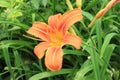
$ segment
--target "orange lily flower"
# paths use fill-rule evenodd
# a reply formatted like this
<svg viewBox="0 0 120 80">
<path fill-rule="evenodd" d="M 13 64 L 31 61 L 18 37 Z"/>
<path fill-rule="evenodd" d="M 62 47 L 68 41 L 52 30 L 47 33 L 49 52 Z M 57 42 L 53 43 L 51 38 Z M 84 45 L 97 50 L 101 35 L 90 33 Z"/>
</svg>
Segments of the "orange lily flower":
<svg viewBox="0 0 120 80">
<path fill-rule="evenodd" d="M 67 31 L 70 26 L 83 18 L 82 16 L 81 9 L 75 8 L 77 9 L 71 10 L 69 11 L 62 15 L 63 14 L 57 14 L 53 16 L 50 16 L 48 20 L 48 25 L 43 22 L 35 22 L 31 28 L 27 31 L 28 33 L 33 35 L 43 40 L 43 42 L 40 42 L 36 47 L 35 45 L 34 52 L 35 54 L 39 59 L 43 57 L 45 53 L 45 49 L 46 50 L 45 63 L 46 66 L 49 70 L 54 71 L 60 70 L 62 66 L 62 62 L 63 56 L 62 46 L 66 45 L 64 44 L 69 44 L 74 46 L 76 49 L 80 49 L 80 48 L 82 41 L 80 37 L 72 34 L 68 34 Z"/>
</svg>

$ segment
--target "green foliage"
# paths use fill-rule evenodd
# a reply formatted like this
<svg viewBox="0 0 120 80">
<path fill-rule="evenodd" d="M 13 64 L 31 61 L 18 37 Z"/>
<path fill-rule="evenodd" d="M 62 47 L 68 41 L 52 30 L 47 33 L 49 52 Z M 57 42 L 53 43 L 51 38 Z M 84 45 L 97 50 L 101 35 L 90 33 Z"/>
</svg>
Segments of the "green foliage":
<svg viewBox="0 0 120 80">
<path fill-rule="evenodd" d="M 94 17 L 96 13 L 104 7 L 111 0 L 83 0 L 82 8 L 83 12 L 82 13 L 84 17 L 83 20 L 74 25 L 73 24 L 73 28 L 77 34 L 78 35 L 82 38 L 82 48 L 79 50 L 77 50 L 73 47 L 69 45 L 64 46 L 63 48 L 64 54 L 63 67 L 60 71 L 54 72 L 47 70 L 44 64 L 44 58 L 40 59 L 40 60 L 35 56 L 33 52 L 34 46 L 38 44 L 39 42 L 35 40 L 29 39 L 29 35 L 26 32 L 32 25 L 33 22 L 38 21 L 42 21 L 47 23 L 48 17 L 57 13 L 63 13 L 69 10 L 66 4 L 65 0 L 0 0 L 0 80 L 120 80 L 120 26 L 120 16 L 120 2 L 116 5 L 110 10 L 100 19 L 95 22 L 91 29 L 88 29 L 87 27 Z M 71 0 L 72 3 L 75 8 L 75 0 Z"/>
</svg>

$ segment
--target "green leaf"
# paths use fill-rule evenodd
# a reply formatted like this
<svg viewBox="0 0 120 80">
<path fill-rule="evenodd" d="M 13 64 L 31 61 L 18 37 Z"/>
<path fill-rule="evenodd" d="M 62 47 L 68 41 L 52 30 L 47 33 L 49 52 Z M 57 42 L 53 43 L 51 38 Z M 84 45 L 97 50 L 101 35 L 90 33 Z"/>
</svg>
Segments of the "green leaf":
<svg viewBox="0 0 120 80">
<path fill-rule="evenodd" d="M 10 4 L 8 4 L 10 3 L 4 0 L 0 0 L 0 7 L 9 7 Z"/>
<path fill-rule="evenodd" d="M 4 48 L 4 46 L 9 47 L 13 47 L 13 46 L 15 47 L 18 46 L 16 47 L 21 46 L 25 46 L 33 48 L 31 47 L 33 46 L 30 46 L 32 43 L 24 41 L 18 40 L 3 40 L 5 41 L 1 41 L 0 44 L 0 49 Z M 27 43 L 27 44 L 26 45 L 26 43 Z"/>
<path fill-rule="evenodd" d="M 82 51 L 77 50 L 73 50 L 63 49 L 64 53 L 64 55 L 69 54 L 77 55 L 81 55 L 85 56 L 86 55 L 81 52 Z"/>
<path fill-rule="evenodd" d="M 5 62 L 8 68 L 8 70 L 10 73 L 11 80 L 13 79 L 14 80 L 14 74 L 13 74 L 11 61 L 8 49 L 8 46 L 4 45 L 3 46 L 2 51 L 4 52 L 2 52 L 4 56 Z"/>
<path fill-rule="evenodd" d="M 82 11 L 82 14 L 86 17 L 91 21 L 92 21 L 93 17 L 89 12 Z"/>
<path fill-rule="evenodd" d="M 40 3 L 39 5 L 39 0 L 31 0 L 31 2 L 35 9 L 39 9 Z"/>
<path fill-rule="evenodd" d="M 98 45 L 98 50 L 100 51 L 102 44 L 102 35 L 103 37 L 102 33 L 101 20 L 102 19 L 100 19 L 96 21 L 95 25 L 96 29 L 96 33 Z"/>
<path fill-rule="evenodd" d="M 42 0 L 42 3 L 45 8 L 47 4 L 47 0 Z"/>
<path fill-rule="evenodd" d="M 0 23 L 8 24 L 15 25 L 23 29 L 24 30 L 26 30 L 30 27 L 26 25 L 21 23 L 10 21 L 0 21 Z"/>
<path fill-rule="evenodd" d="M 85 74 L 86 74 L 93 69 L 93 65 L 90 64 L 90 60 L 87 60 L 82 66 L 78 72 L 76 74 L 73 80 L 85 80 L 84 77 L 85 79 Z"/>
<path fill-rule="evenodd" d="M 106 48 L 108 45 L 113 36 L 117 35 L 115 34 L 117 33 L 109 33 L 109 34 L 105 36 L 103 45 L 102 46 L 100 54 L 100 58 L 102 58 L 105 52 Z"/>
<path fill-rule="evenodd" d="M 62 69 L 62 70 L 54 72 L 51 72 L 49 71 L 36 74 L 29 78 L 29 80 L 38 80 L 49 77 L 57 75 L 70 73 L 75 70 L 71 69 Z"/>
<path fill-rule="evenodd" d="M 99 1 L 97 0 L 91 0 L 93 1 L 89 1 L 87 5 L 87 7 L 86 5 L 84 10 L 88 10 L 92 8 L 93 7 L 95 7 L 93 6 L 99 3 Z"/>
<path fill-rule="evenodd" d="M 113 51 L 114 50 L 116 46 L 113 44 L 111 44 L 107 46 L 105 52 L 104 57 L 103 55 L 104 61 L 104 63 L 102 67 L 101 68 L 101 72 L 100 70 L 101 74 L 101 76 L 104 80 L 106 70 L 107 70 L 108 65 L 109 67 L 109 62 L 112 55 Z"/>
<path fill-rule="evenodd" d="M 20 67 L 21 63 L 20 55 L 19 54 L 17 50 L 14 50 L 14 54 L 15 60 L 14 64 L 15 62 L 15 67 Z"/>
<path fill-rule="evenodd" d="M 19 10 L 14 9 L 10 9 L 8 12 L 7 18 L 10 19 L 14 19 L 20 16 L 22 16 L 22 12 Z"/>
<path fill-rule="evenodd" d="M 95 74 L 95 80 L 101 80 L 100 74 L 99 61 L 99 56 L 97 52 L 93 49 L 92 48 L 91 54 L 91 58 L 93 66 L 94 76 Z"/>
</svg>

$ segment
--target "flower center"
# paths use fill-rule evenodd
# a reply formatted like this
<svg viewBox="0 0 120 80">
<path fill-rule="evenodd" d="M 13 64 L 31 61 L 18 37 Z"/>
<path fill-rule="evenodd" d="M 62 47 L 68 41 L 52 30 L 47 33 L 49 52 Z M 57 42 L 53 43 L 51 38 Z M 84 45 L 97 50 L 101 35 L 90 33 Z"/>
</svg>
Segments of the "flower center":
<svg viewBox="0 0 120 80">
<path fill-rule="evenodd" d="M 63 46 L 64 38 L 63 34 L 61 32 L 54 30 L 56 31 L 49 34 L 50 36 L 50 37 L 52 44 L 50 45 L 55 46 L 62 47 Z"/>
</svg>

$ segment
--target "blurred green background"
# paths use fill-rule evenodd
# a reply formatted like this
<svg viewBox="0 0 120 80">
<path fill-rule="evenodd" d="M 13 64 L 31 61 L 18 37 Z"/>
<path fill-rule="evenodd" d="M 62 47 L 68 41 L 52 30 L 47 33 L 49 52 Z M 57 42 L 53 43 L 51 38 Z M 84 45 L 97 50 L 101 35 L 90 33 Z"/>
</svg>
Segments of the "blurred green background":
<svg viewBox="0 0 120 80">
<path fill-rule="evenodd" d="M 44 64 L 44 58 L 40 59 L 40 60 L 35 56 L 33 52 L 34 46 L 38 44 L 39 42 L 28 37 L 34 37 L 26 33 L 27 30 L 32 26 L 33 22 L 38 21 L 42 21 L 47 23 L 48 17 L 55 14 L 59 13 L 63 13 L 69 10 L 65 0 L 0 0 L 0 80 L 120 80 L 120 3 L 119 3 L 110 9 L 105 16 L 98 20 L 96 22 L 92 27 L 91 29 L 87 29 L 89 24 L 97 13 L 100 10 L 105 7 L 110 0 L 83 0 L 82 3 L 82 13 L 84 17 L 82 21 L 79 22 L 72 26 L 75 31 L 77 35 L 81 37 L 83 41 L 81 50 L 76 50 L 73 46 L 67 45 L 66 44 L 63 48 L 64 54 L 63 66 L 62 70 L 56 72 L 52 72 L 46 69 L 45 65 Z M 70 0 L 74 8 L 77 8 L 76 4 L 76 0 Z"/>
</svg>

